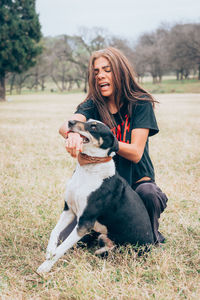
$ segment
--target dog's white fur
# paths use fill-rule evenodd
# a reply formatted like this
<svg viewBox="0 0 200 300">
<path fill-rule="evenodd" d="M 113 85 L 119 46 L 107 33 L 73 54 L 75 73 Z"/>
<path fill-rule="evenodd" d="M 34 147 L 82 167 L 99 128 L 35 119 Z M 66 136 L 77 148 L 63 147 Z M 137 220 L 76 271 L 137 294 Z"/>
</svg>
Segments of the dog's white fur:
<svg viewBox="0 0 200 300">
<path fill-rule="evenodd" d="M 90 164 L 81 166 L 78 164 L 72 177 L 69 181 L 66 188 L 65 199 L 69 208 L 67 211 L 63 211 L 57 224 L 51 233 L 46 254 L 46 260 L 40 266 L 37 271 L 38 273 L 49 272 L 58 259 L 64 255 L 69 249 L 83 237 L 87 232 L 81 234 L 77 232 L 77 224 L 68 237 L 57 247 L 60 234 L 73 220 L 77 215 L 77 221 L 78 221 L 84 210 L 87 205 L 87 199 L 90 194 L 101 186 L 104 179 L 113 176 L 115 173 L 115 169 L 114 160 L 109 160 L 111 161 L 99 164 Z M 83 145 L 83 152 L 88 155 L 92 156 L 101 157 L 107 156 L 108 149 L 101 149 L 97 143 L 97 140 L 90 135 L 84 132 L 80 133 L 86 136 L 91 141 L 88 143 Z M 106 227 L 96 222 L 94 226 L 95 230 L 104 234 L 107 233 Z M 96 250 L 96 255 L 114 247 L 111 243 L 108 248 L 106 245 L 102 250 Z"/>
</svg>

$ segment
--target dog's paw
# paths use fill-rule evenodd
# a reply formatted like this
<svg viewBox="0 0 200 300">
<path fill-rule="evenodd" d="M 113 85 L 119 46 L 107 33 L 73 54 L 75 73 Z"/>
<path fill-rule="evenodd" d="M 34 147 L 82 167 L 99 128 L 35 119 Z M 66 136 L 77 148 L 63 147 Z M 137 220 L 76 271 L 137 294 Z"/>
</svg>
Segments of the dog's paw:
<svg viewBox="0 0 200 300">
<path fill-rule="evenodd" d="M 37 273 L 46 273 L 50 271 L 54 263 L 52 261 L 48 260 L 45 260 L 47 261 L 43 261 L 45 262 L 41 264 L 37 270 Z"/>
<path fill-rule="evenodd" d="M 103 247 L 95 251 L 95 255 L 101 255 L 107 252 L 108 252 L 108 247 L 104 246 L 106 247 Z"/>
<path fill-rule="evenodd" d="M 99 249 L 95 251 L 95 255 L 99 255 L 108 254 L 108 252 L 112 251 L 115 247 L 115 245 L 114 245 L 111 247 L 106 246 L 99 248 L 101 249 Z"/>
</svg>

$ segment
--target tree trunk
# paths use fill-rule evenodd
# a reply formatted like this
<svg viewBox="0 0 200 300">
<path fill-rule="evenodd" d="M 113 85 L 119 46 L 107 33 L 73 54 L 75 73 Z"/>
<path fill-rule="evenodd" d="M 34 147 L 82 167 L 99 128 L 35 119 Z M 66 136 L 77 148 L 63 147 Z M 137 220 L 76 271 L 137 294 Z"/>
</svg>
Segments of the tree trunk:
<svg viewBox="0 0 200 300">
<path fill-rule="evenodd" d="M 187 70 L 185 70 L 184 75 L 185 79 L 188 79 L 189 73 L 189 71 Z"/>
<path fill-rule="evenodd" d="M 51 77 L 53 81 L 56 85 L 59 91 L 62 92 L 62 87 L 61 89 L 56 79 L 52 74 Z"/>
<path fill-rule="evenodd" d="M 73 83 L 72 81 L 69 81 L 68 91 L 70 91 L 72 89 Z"/>
<path fill-rule="evenodd" d="M 80 84 L 79 80 L 75 80 L 77 87 L 78 88 L 80 88 Z"/>
<path fill-rule="evenodd" d="M 183 69 L 181 69 L 180 73 L 181 75 L 180 80 L 183 80 Z"/>
<path fill-rule="evenodd" d="M 10 89 L 10 95 L 12 95 L 12 93 L 14 86 L 16 74 L 14 73 L 11 78 Z"/>
<path fill-rule="evenodd" d="M 153 84 L 156 84 L 157 82 L 157 76 L 155 75 L 151 76 L 153 77 Z"/>
<path fill-rule="evenodd" d="M 45 78 L 42 78 L 41 81 L 41 91 L 44 91 L 45 89 Z"/>
<path fill-rule="evenodd" d="M 22 86 L 22 82 L 20 82 L 18 86 L 18 92 L 21 96 Z"/>
<path fill-rule="evenodd" d="M 0 78 L 0 101 L 6 101 L 6 95 L 5 80 L 5 74 L 2 74 Z"/>
</svg>

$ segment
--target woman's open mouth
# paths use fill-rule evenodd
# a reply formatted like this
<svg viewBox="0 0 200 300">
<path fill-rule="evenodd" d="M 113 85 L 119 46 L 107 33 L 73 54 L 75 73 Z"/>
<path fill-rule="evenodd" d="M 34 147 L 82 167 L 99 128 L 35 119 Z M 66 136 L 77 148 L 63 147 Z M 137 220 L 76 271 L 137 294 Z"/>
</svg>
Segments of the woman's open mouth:
<svg viewBox="0 0 200 300">
<path fill-rule="evenodd" d="M 103 84 L 99 84 L 100 88 L 102 91 L 107 90 L 110 86 L 110 84 L 108 83 L 101 83 Z"/>
</svg>

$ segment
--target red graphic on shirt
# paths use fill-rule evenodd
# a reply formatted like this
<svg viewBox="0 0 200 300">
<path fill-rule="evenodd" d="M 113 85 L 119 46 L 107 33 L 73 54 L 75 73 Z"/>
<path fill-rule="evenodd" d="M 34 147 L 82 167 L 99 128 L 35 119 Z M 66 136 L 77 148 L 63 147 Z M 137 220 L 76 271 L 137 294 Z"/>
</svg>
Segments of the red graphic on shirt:
<svg viewBox="0 0 200 300">
<path fill-rule="evenodd" d="M 116 137 L 118 141 L 120 141 L 126 143 L 130 143 L 129 139 L 128 138 L 128 134 L 126 134 L 130 132 L 130 122 L 127 114 L 125 117 L 125 121 L 124 121 L 116 127 L 112 128 L 111 130 Z"/>
</svg>

